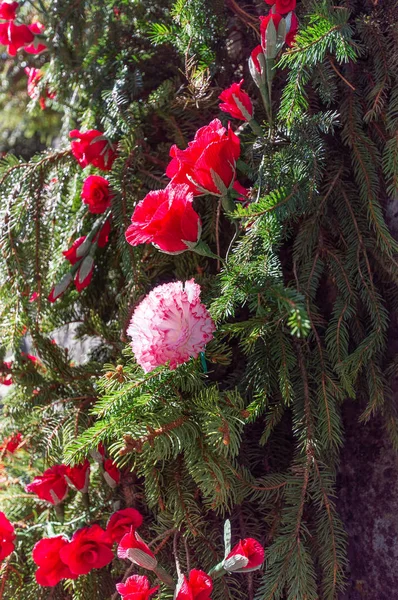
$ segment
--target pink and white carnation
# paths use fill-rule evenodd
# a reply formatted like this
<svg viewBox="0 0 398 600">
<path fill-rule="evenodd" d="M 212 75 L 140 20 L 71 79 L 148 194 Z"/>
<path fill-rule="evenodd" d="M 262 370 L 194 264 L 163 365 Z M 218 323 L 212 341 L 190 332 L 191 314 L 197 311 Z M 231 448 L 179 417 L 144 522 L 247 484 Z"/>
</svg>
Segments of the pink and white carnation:
<svg viewBox="0 0 398 600">
<path fill-rule="evenodd" d="M 127 333 L 132 339 L 131 345 L 137 361 L 146 373 L 169 362 L 172 370 L 192 357 L 196 357 L 204 350 L 206 343 L 212 339 L 215 325 L 207 309 L 200 301 L 201 287 L 192 280 L 185 282 L 174 282 L 158 286 L 151 291 L 137 307 L 132 317 Z"/>
</svg>

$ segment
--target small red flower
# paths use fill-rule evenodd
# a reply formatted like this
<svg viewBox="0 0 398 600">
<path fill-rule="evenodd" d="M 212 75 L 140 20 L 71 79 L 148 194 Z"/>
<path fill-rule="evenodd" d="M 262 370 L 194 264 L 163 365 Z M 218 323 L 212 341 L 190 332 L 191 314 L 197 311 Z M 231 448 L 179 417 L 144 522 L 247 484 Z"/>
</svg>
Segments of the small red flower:
<svg viewBox="0 0 398 600">
<path fill-rule="evenodd" d="M 25 72 L 28 77 L 27 90 L 29 97 L 35 100 L 39 100 L 42 110 L 46 109 L 46 98 L 52 99 L 57 95 L 53 92 L 49 92 L 48 90 L 43 91 L 45 95 L 41 97 L 38 87 L 39 82 L 43 75 L 42 70 L 34 68 L 26 67 Z"/>
<path fill-rule="evenodd" d="M 136 529 L 142 525 L 143 521 L 143 517 L 139 512 L 139 511 L 133 508 L 125 508 L 127 509 L 120 510 L 112 514 L 108 522 L 106 529 L 107 534 L 112 543 L 119 543 L 125 534 L 129 533 L 131 528 Z"/>
<path fill-rule="evenodd" d="M 223 563 L 224 569 L 230 572 L 244 572 L 256 570 L 260 568 L 264 561 L 264 556 L 265 554 L 264 549 L 259 542 L 252 538 L 247 538 L 240 541 L 232 550 L 224 560 Z"/>
<path fill-rule="evenodd" d="M 72 130 L 69 135 L 74 138 L 71 144 L 71 149 L 74 156 L 77 160 L 82 168 L 92 165 L 97 168 L 106 171 L 111 170 L 114 161 L 116 157 L 116 153 L 112 145 L 104 138 L 103 133 L 97 130 L 90 130 L 86 132 L 82 132 L 78 130 Z"/>
<path fill-rule="evenodd" d="M 275 9 L 276 13 L 278 13 L 282 15 L 294 10 L 296 7 L 296 0 L 265 0 L 265 2 L 269 5 L 275 5 Z"/>
<path fill-rule="evenodd" d="M 72 265 L 76 264 L 82 257 L 84 253 L 81 253 L 79 256 L 77 253 L 79 247 L 85 242 L 86 238 L 86 236 L 82 236 L 76 240 L 68 250 L 61 252 L 64 256 L 70 263 Z"/>
<path fill-rule="evenodd" d="M 246 121 L 250 121 L 253 116 L 253 106 L 249 95 L 240 88 L 244 83 L 243 79 L 238 83 L 234 83 L 220 94 L 219 99 L 224 102 L 220 105 L 220 109 L 235 118 Z"/>
<path fill-rule="evenodd" d="M 93 241 L 96 242 L 99 248 L 102 248 L 106 246 L 109 240 L 109 237 L 111 229 L 111 220 L 108 218 L 100 230 L 94 237 Z"/>
<path fill-rule="evenodd" d="M 47 46 L 40 41 L 40 39 L 35 38 L 33 43 L 23 48 L 28 54 L 38 54 L 46 50 L 47 50 Z M 33 36 L 42 35 L 45 30 L 45 26 L 38 21 L 34 21 L 29 27 L 30 31 L 35 35 Z"/>
<path fill-rule="evenodd" d="M 128 560 L 137 565 L 150 570 L 154 570 L 157 565 L 157 560 L 155 556 L 148 546 L 134 529 L 131 528 L 130 532 L 123 536 L 118 547 L 117 554 L 119 558 Z"/>
<path fill-rule="evenodd" d="M 206 573 L 200 570 L 194 569 L 190 571 L 189 580 L 184 576 L 183 580 L 177 589 L 176 600 L 211 600 L 211 595 L 213 588 L 213 583 L 211 577 Z"/>
<path fill-rule="evenodd" d="M 80 529 L 74 534 L 70 543 L 60 549 L 60 558 L 69 568 L 74 575 L 81 575 L 89 573 L 93 569 L 99 569 L 109 564 L 113 560 L 114 556 L 110 545 L 107 541 L 105 531 L 99 525 L 95 525 Z"/>
<path fill-rule="evenodd" d="M 262 46 L 258 45 L 252 52 L 249 61 L 249 67 L 251 75 L 254 81 L 258 87 L 266 82 L 266 58 Z"/>
<path fill-rule="evenodd" d="M 152 595 L 159 589 L 159 585 L 153 588 L 150 588 L 150 582 L 146 576 L 133 575 L 127 579 L 125 583 L 120 583 L 116 584 L 116 588 L 119 594 L 122 596 L 123 600 L 149 600 Z"/>
<path fill-rule="evenodd" d="M 286 36 L 285 43 L 290 47 L 292 47 L 295 41 L 296 35 L 298 31 L 298 20 L 296 14 L 293 12 L 291 15 L 290 26 L 289 30 Z M 285 20 L 288 21 L 288 18 Z"/>
<path fill-rule="evenodd" d="M 21 444 L 23 440 L 22 434 L 19 432 L 9 437 L 8 439 L 4 440 L 1 449 L 5 450 L 11 454 L 14 454 Z"/>
<path fill-rule="evenodd" d="M 121 474 L 119 469 L 111 459 L 108 459 L 103 462 L 104 471 L 103 475 L 105 480 L 110 487 L 115 488 L 119 483 L 121 478 Z"/>
<path fill-rule="evenodd" d="M 39 295 L 38 292 L 33 292 L 29 299 L 29 303 L 33 303 L 34 302 L 38 299 Z"/>
<path fill-rule="evenodd" d="M 152 243 L 162 251 L 171 254 L 178 254 L 190 248 L 186 242 L 197 243 L 201 234 L 201 221 L 199 216 L 192 207 L 193 194 L 187 185 L 175 185 L 170 184 L 165 189 L 148 193 L 145 197 L 136 207 L 131 219 L 131 223 L 126 232 L 126 241 L 133 246 L 144 243 Z"/>
<path fill-rule="evenodd" d="M 73 574 L 61 558 L 60 551 L 69 545 L 69 541 L 64 536 L 60 535 L 52 538 L 45 538 L 36 543 L 33 549 L 32 556 L 35 563 L 39 567 L 35 574 L 36 580 L 39 585 L 46 587 L 55 587 L 62 579 L 74 579 L 78 576 Z"/>
<path fill-rule="evenodd" d="M 62 296 L 69 286 L 73 278 L 71 273 L 69 271 L 62 279 L 62 280 L 53 287 L 47 299 L 53 304 L 58 298 Z"/>
<path fill-rule="evenodd" d="M 110 185 L 108 180 L 100 176 L 95 175 L 91 175 L 84 181 L 81 196 L 84 203 L 88 205 L 89 212 L 96 214 L 101 214 L 105 212 L 107 208 L 109 208 L 111 204 L 111 200 Z"/>
<path fill-rule="evenodd" d="M 85 257 L 83 261 L 76 274 L 74 281 L 76 288 L 79 293 L 89 285 L 91 281 L 93 275 L 94 269 L 94 259 L 90 255 Z"/>
<path fill-rule="evenodd" d="M 66 466 L 62 464 L 60 465 L 56 465 L 46 470 L 42 475 L 35 478 L 31 483 L 26 486 L 26 491 L 37 495 L 40 499 L 45 500 L 54 505 L 61 503 L 67 495 L 68 491 L 67 483 L 65 478 Z"/>
<path fill-rule="evenodd" d="M 9 21 L 10 20 L 14 20 L 16 17 L 16 13 L 20 4 L 17 2 L 1 2 L 0 5 L 0 19 Z"/>
<path fill-rule="evenodd" d="M 92 457 L 97 463 L 102 464 L 105 458 L 105 448 L 103 443 L 102 442 L 98 445 L 96 450 L 91 450 L 90 453 Z"/>
<path fill-rule="evenodd" d="M 282 18 L 281 14 L 277 13 L 270 13 L 266 16 L 260 17 L 260 22 L 261 44 L 264 51 L 266 53 L 267 43 L 267 29 L 270 22 L 272 20 L 276 30 L 277 31 Z"/>
<path fill-rule="evenodd" d="M 34 35 L 26 25 L 16 25 L 14 21 L 9 21 L 5 23 L 0 23 L 0 44 L 7 46 L 7 50 L 10 56 L 15 56 L 18 50 L 23 47 L 32 42 L 34 38 Z"/>
<path fill-rule="evenodd" d="M 67 482 L 78 490 L 82 493 L 87 493 L 89 485 L 90 467 L 90 462 L 86 459 L 83 463 L 72 467 L 67 465 L 66 469 L 65 476 Z"/>
<path fill-rule="evenodd" d="M 208 125 L 198 130 L 193 141 L 189 143 L 188 148 L 182 151 L 175 145 L 171 147 L 170 154 L 172 160 L 169 164 L 166 171 L 167 176 L 172 178 L 172 185 L 182 183 L 188 185 L 191 192 L 195 195 L 206 193 L 222 196 L 226 194 L 227 190 L 233 183 L 235 179 L 236 163 L 240 155 L 240 140 L 229 126 L 227 131 L 217 118 Z"/>
<path fill-rule="evenodd" d="M 14 550 L 15 546 L 14 541 L 16 536 L 15 534 L 14 527 L 11 523 L 7 518 L 3 512 L 0 512 L 0 562 L 10 555 Z"/>
</svg>

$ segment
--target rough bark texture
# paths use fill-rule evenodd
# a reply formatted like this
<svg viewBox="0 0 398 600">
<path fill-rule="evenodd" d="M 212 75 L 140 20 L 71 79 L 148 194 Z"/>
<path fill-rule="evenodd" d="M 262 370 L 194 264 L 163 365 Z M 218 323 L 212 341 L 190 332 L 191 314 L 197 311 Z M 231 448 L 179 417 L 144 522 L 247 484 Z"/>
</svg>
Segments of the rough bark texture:
<svg viewBox="0 0 398 600">
<path fill-rule="evenodd" d="M 362 408 L 357 404 L 348 401 L 344 409 L 346 441 L 341 457 L 341 462 L 338 480 L 338 507 L 349 537 L 348 553 L 350 562 L 347 591 L 340 596 L 340 600 L 392 600 L 398 597 L 398 456 L 389 443 L 384 429 L 377 419 L 372 419 L 370 423 L 364 425 L 357 422 Z"/>
</svg>

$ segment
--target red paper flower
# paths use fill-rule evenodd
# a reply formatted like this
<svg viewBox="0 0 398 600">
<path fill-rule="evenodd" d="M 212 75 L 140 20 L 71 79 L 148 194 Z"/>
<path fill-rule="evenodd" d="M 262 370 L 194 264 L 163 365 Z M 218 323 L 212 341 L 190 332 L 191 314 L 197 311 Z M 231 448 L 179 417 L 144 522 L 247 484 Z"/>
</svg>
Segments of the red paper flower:
<svg viewBox="0 0 398 600">
<path fill-rule="evenodd" d="M 19 2 L 1 2 L 0 5 L 0 19 L 7 20 L 7 21 L 16 19 L 16 12 L 19 6 Z"/>
<path fill-rule="evenodd" d="M 0 44 L 7 46 L 7 50 L 10 56 L 15 56 L 19 49 L 31 43 L 34 39 L 34 35 L 26 25 L 16 25 L 14 21 L 9 21 L 5 23 L 0 23 Z"/>
<path fill-rule="evenodd" d="M 123 536 L 118 547 L 117 554 L 119 558 L 129 560 L 133 563 L 144 568 L 151 570 L 155 569 L 157 565 L 157 560 L 155 556 L 148 546 L 134 529 L 131 528 L 130 532 Z"/>
<path fill-rule="evenodd" d="M 133 246 L 144 243 L 152 243 L 162 251 L 171 254 L 178 254 L 190 248 L 186 242 L 197 243 L 201 234 L 201 221 L 199 216 L 192 207 L 193 195 L 188 185 L 168 185 L 164 190 L 150 192 L 145 197 L 136 207 L 131 219 L 131 223 L 126 232 L 126 241 Z"/>
<path fill-rule="evenodd" d="M 78 130 L 74 130 L 69 133 L 71 138 L 75 138 L 71 143 L 71 149 L 74 156 L 77 160 L 82 168 L 92 165 L 104 171 L 110 171 L 117 154 L 109 141 L 105 139 L 103 133 L 97 130 L 90 130 L 86 132 L 82 132 Z"/>
<path fill-rule="evenodd" d="M 264 549 L 259 542 L 252 538 L 247 538 L 240 541 L 232 550 L 225 559 L 223 563 L 224 569 L 230 572 L 244 572 L 256 570 L 261 567 L 264 561 L 264 556 L 265 554 Z"/>
<path fill-rule="evenodd" d="M 40 41 L 39 39 L 35 38 L 33 43 L 25 47 L 24 49 L 27 53 L 32 54 L 38 54 L 46 50 L 47 50 L 47 46 Z M 34 34 L 34 36 L 43 34 L 45 30 L 45 26 L 38 21 L 34 21 L 29 27 L 30 31 Z"/>
<path fill-rule="evenodd" d="M 270 13 L 266 16 L 260 17 L 260 22 L 261 44 L 265 53 L 267 49 L 267 29 L 271 20 L 272 20 L 277 32 L 280 23 L 283 17 L 278 13 Z"/>
<path fill-rule="evenodd" d="M 81 195 L 84 203 L 88 205 L 89 212 L 96 214 L 101 214 L 105 212 L 107 208 L 109 208 L 111 204 L 110 182 L 101 176 L 93 175 L 90 176 L 84 181 Z"/>
<path fill-rule="evenodd" d="M 296 6 L 296 0 L 265 0 L 265 2 L 269 5 L 275 5 L 275 9 L 276 13 L 278 13 L 282 15 L 294 10 Z"/>
<path fill-rule="evenodd" d="M 111 229 L 111 222 L 109 218 L 108 218 L 100 230 L 94 237 L 93 241 L 97 243 L 98 247 L 101 248 L 105 247 L 109 240 L 109 237 Z"/>
<path fill-rule="evenodd" d="M 94 259 L 90 255 L 85 257 L 83 261 L 76 274 L 74 281 L 76 288 L 79 293 L 89 285 L 91 281 L 93 275 L 94 269 Z"/>
<path fill-rule="evenodd" d="M 54 587 L 63 579 L 74 579 L 78 576 L 73 574 L 61 558 L 60 551 L 69 545 L 69 541 L 64 536 L 60 535 L 55 537 L 43 539 L 36 543 L 33 549 L 32 556 L 35 563 L 39 567 L 35 574 L 36 580 L 39 585 L 47 587 Z"/>
<path fill-rule="evenodd" d="M 249 67 L 251 75 L 254 81 L 258 87 L 266 82 L 266 58 L 262 46 L 258 45 L 252 52 L 249 61 Z"/>
<path fill-rule="evenodd" d="M 29 97 L 35 100 L 39 100 L 42 110 L 44 110 L 46 106 L 46 98 L 53 99 L 56 94 L 45 89 L 45 95 L 41 97 L 38 87 L 39 82 L 43 75 L 42 70 L 34 68 L 26 67 L 25 72 L 28 77 L 27 90 Z"/>
<path fill-rule="evenodd" d="M 70 263 L 72 265 L 76 264 L 82 257 L 84 253 L 84 252 L 80 251 L 79 256 L 77 253 L 79 247 L 85 242 L 86 238 L 86 236 L 82 236 L 76 240 L 68 250 L 61 252 L 64 256 Z"/>
<path fill-rule="evenodd" d="M 98 445 L 96 450 L 91 450 L 90 453 L 92 457 L 97 463 L 102 464 L 105 458 L 105 448 L 103 443 L 102 442 Z"/>
<path fill-rule="evenodd" d="M 60 465 L 56 465 L 46 470 L 42 475 L 35 478 L 31 483 L 26 486 L 26 491 L 36 494 L 40 499 L 45 500 L 54 505 L 56 505 L 63 501 L 67 495 L 68 491 L 67 483 L 65 478 L 66 466 L 62 464 Z"/>
<path fill-rule="evenodd" d="M 93 569 L 98 569 L 103 567 L 112 562 L 114 555 L 110 545 L 106 538 L 106 532 L 98 525 L 94 525 L 80 529 L 73 535 L 71 542 L 60 550 L 60 555 L 61 559 L 70 569 L 75 575 L 81 575 L 89 573 Z"/>
<path fill-rule="evenodd" d="M 139 512 L 139 511 L 133 508 L 125 508 L 127 509 L 120 510 L 112 514 L 107 524 L 106 531 L 108 537 L 112 543 L 119 543 L 125 534 L 129 533 L 132 527 L 135 530 L 143 524 L 143 517 Z"/>
<path fill-rule="evenodd" d="M 230 127 L 226 130 L 217 118 L 208 125 L 198 130 L 193 141 L 189 143 L 188 148 L 180 151 L 174 144 L 169 152 L 172 159 L 167 168 L 166 173 L 168 177 L 172 178 L 172 184 L 184 183 L 188 185 L 191 192 L 195 195 L 209 193 L 218 196 L 226 195 L 227 189 L 234 183 L 236 162 L 240 155 L 240 141 Z"/>
<path fill-rule="evenodd" d="M 298 32 L 298 20 L 296 14 L 293 12 L 291 15 L 290 23 L 290 27 L 285 40 L 286 44 L 290 47 L 294 44 L 297 32 Z M 288 18 L 285 20 L 288 21 Z"/>
<path fill-rule="evenodd" d="M 68 483 L 74 487 L 79 491 L 83 493 L 87 493 L 89 485 L 90 467 L 90 462 L 86 459 L 83 463 L 72 467 L 68 465 L 66 468 L 65 477 Z"/>
<path fill-rule="evenodd" d="M 62 280 L 53 287 L 48 297 L 48 299 L 51 303 L 55 302 L 58 298 L 62 296 L 69 286 L 72 281 L 73 277 L 69 271 L 62 279 Z"/>
<path fill-rule="evenodd" d="M 211 577 L 206 573 L 200 570 L 193 569 L 190 572 L 188 580 L 185 576 L 178 589 L 177 587 L 176 600 L 211 600 L 211 593 L 213 589 L 213 583 Z"/>
<path fill-rule="evenodd" d="M 119 483 L 121 478 L 121 474 L 119 469 L 111 459 L 108 459 L 103 462 L 104 471 L 103 475 L 105 480 L 110 487 L 115 488 Z"/>
<path fill-rule="evenodd" d="M 14 550 L 15 546 L 14 541 L 16 536 L 15 534 L 14 527 L 11 523 L 7 518 L 3 512 L 0 512 L 0 562 L 10 555 Z"/>
<path fill-rule="evenodd" d="M 123 600 L 147 600 L 159 589 L 159 585 L 153 588 L 150 588 L 150 582 L 146 576 L 133 575 L 127 579 L 125 583 L 120 583 L 116 584 L 116 588 L 119 594 L 122 596 Z"/>
<path fill-rule="evenodd" d="M 253 106 L 249 95 L 240 88 L 244 83 L 243 79 L 238 83 L 234 83 L 220 94 L 219 99 L 224 102 L 220 105 L 220 109 L 235 118 L 246 121 L 250 121 L 253 116 Z"/>
</svg>

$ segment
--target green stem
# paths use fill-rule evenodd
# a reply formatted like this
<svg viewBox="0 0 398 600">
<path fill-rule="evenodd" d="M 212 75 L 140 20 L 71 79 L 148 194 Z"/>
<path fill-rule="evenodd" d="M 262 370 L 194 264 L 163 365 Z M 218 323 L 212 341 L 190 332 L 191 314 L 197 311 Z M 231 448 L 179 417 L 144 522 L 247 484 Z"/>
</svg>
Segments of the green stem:
<svg viewBox="0 0 398 600">
<path fill-rule="evenodd" d="M 174 581 L 171 575 L 164 569 L 160 566 L 158 565 L 154 570 L 154 572 L 160 581 L 161 581 L 166 585 L 173 590 L 174 590 L 176 586 Z"/>
<path fill-rule="evenodd" d="M 258 136 L 260 137 L 263 136 L 263 131 L 261 127 L 257 121 L 253 118 L 249 121 L 248 120 L 249 125 L 254 133 Z"/>
</svg>

